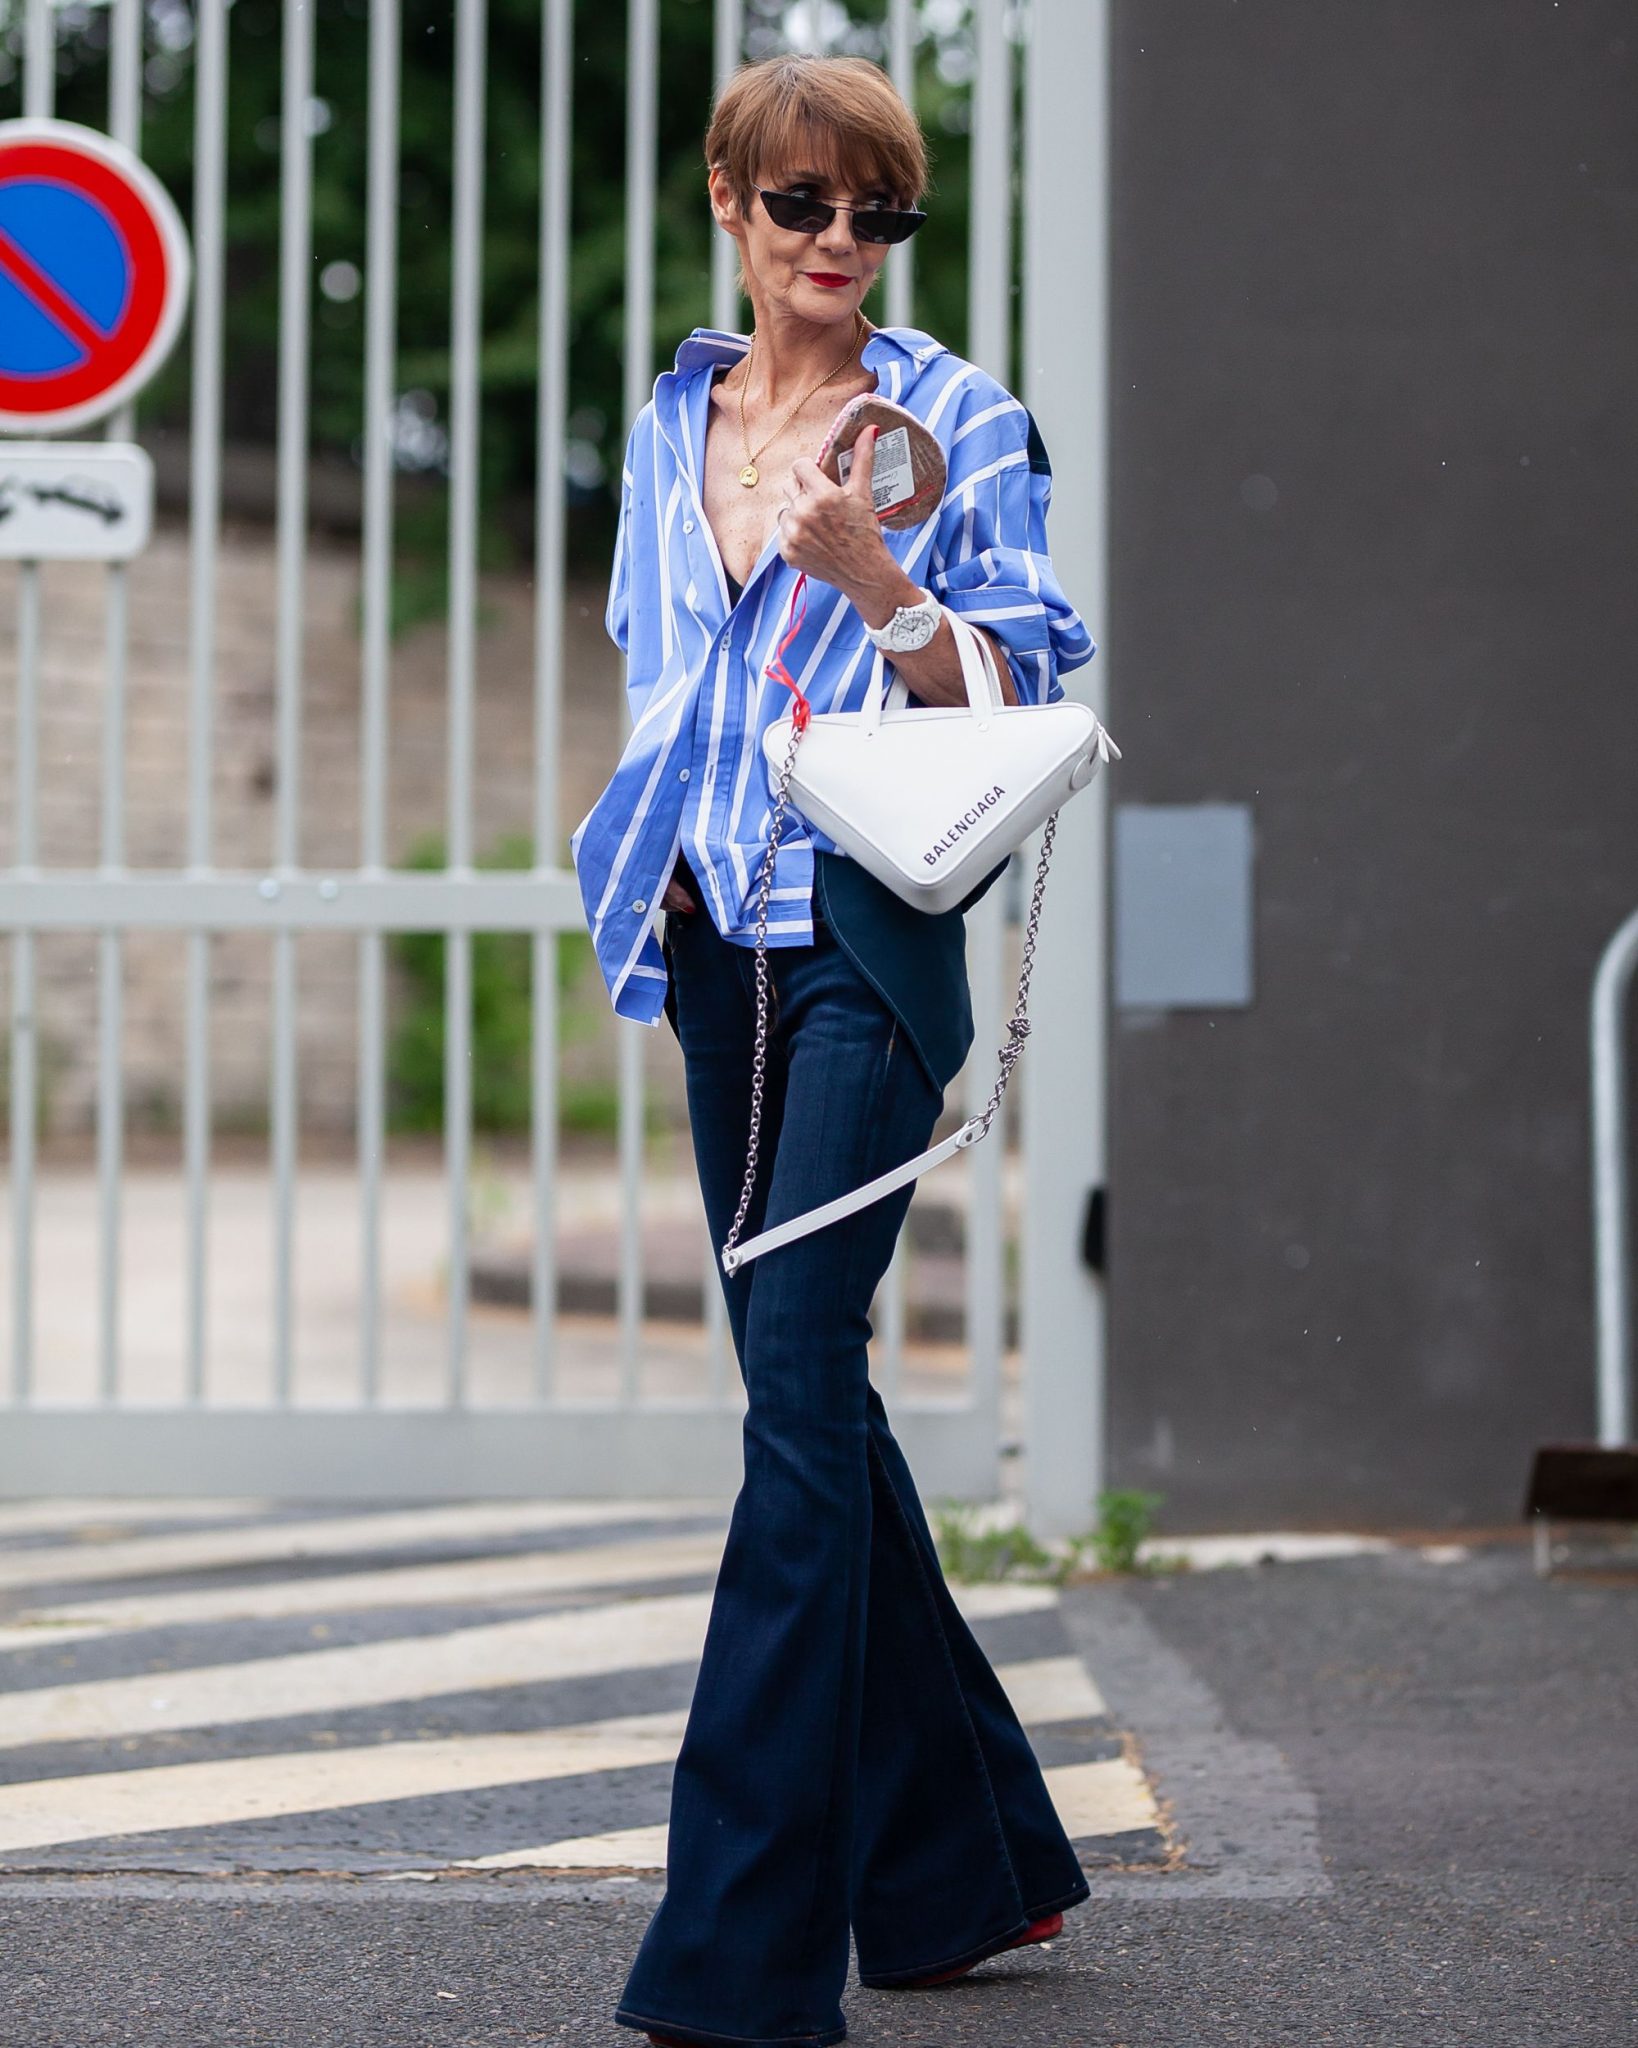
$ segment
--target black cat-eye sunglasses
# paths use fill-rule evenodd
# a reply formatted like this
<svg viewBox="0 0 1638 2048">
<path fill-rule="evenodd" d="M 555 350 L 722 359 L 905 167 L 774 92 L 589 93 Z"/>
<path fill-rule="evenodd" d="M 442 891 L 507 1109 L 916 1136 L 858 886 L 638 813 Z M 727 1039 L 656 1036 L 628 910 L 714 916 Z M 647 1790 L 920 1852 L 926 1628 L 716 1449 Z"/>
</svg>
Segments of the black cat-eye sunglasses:
<svg viewBox="0 0 1638 2048">
<path fill-rule="evenodd" d="M 773 222 L 785 230 L 817 235 L 830 225 L 838 211 L 849 212 L 854 237 L 861 242 L 876 244 L 898 244 L 910 238 L 928 218 L 925 212 L 913 209 L 897 210 L 878 206 L 850 207 L 840 206 L 806 195 L 755 188 Z"/>
</svg>

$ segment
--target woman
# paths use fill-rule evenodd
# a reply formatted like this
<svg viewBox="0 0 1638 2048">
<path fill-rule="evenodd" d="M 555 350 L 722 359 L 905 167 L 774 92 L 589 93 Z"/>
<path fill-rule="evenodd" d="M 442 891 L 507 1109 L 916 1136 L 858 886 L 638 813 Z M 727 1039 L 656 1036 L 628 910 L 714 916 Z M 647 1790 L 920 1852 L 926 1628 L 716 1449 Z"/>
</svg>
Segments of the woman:
<svg viewBox="0 0 1638 2048">
<path fill-rule="evenodd" d="M 626 654 L 634 728 L 613 778 L 570 842 L 597 951 L 617 1012 L 677 1030 L 706 1219 L 720 1247 L 739 1203 L 752 1101 L 755 910 L 773 800 L 759 735 L 790 699 L 767 675 L 799 571 L 808 574 L 804 623 L 783 657 L 818 711 L 857 707 L 886 646 L 920 704 L 966 701 L 947 607 L 986 622 L 1009 703 L 1050 701 L 1093 645 L 1055 580 L 1044 541 L 1049 469 L 1029 414 L 995 380 L 916 329 L 872 327 L 861 310 L 893 243 L 915 229 L 928 166 L 922 132 L 880 68 L 856 57 L 781 57 L 741 67 L 720 91 L 705 142 L 713 216 L 739 246 L 751 337 L 695 329 L 633 426 L 627 450 L 607 630 Z M 869 1308 L 910 1201 L 909 1188 L 759 1258 L 723 1283 L 746 1396 L 744 1461 L 671 1797 L 667 1882 L 613 2017 L 656 2043 L 802 2048 L 841 2040 L 851 1930 L 862 1983 L 903 1989 L 950 1978 L 1005 1948 L 1048 1938 L 1090 1890 L 1011 1705 L 947 1589 L 914 1483 L 868 1373 Z M 758 1180 L 743 1236 L 847 1191 L 923 1148 L 972 1040 L 961 907 L 934 917 L 904 905 L 792 807 L 778 848 L 768 921 L 770 1028 Z M 950 463 L 945 502 L 918 528 L 885 532 L 873 514 L 867 437 L 844 485 L 830 482 L 810 457 L 843 402 L 878 389 L 935 431 Z"/>
</svg>

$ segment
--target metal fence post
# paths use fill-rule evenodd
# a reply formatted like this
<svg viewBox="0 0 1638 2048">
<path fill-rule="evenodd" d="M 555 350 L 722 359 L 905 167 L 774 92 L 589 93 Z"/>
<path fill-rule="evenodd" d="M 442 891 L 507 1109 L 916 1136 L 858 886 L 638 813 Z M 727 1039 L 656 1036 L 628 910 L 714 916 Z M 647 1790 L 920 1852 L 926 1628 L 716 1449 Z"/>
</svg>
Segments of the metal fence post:
<svg viewBox="0 0 1638 2048">
<path fill-rule="evenodd" d="M 1025 1496 L 1031 1527 L 1041 1536 L 1061 1536 L 1089 1525 L 1104 1470 L 1104 1292 L 1079 1255 L 1086 1200 L 1105 1175 L 1107 793 L 1102 776 L 1060 817 L 1035 978 L 1031 1051 L 1023 1063 L 1026 1182 L 1021 1297 L 1025 1376 Z M 1024 242 L 1024 392 L 1053 460 L 1051 539 L 1055 566 L 1101 651 L 1063 684 L 1103 712 L 1109 656 L 1102 648 L 1107 584 L 1107 330 L 1109 9 L 1106 0 L 1034 0 L 1026 60 Z M 1066 228 L 1057 195 L 1079 194 L 1073 226 Z"/>
<path fill-rule="evenodd" d="M 1624 1065 L 1627 1000 L 1638 959 L 1638 911 L 1632 912 L 1606 945 L 1595 976 L 1591 1007 L 1591 1091 L 1597 1369 L 1598 1443 L 1608 1449 L 1633 1441 L 1630 1233 L 1630 1174 L 1628 1156 L 1628 1094 Z"/>
</svg>

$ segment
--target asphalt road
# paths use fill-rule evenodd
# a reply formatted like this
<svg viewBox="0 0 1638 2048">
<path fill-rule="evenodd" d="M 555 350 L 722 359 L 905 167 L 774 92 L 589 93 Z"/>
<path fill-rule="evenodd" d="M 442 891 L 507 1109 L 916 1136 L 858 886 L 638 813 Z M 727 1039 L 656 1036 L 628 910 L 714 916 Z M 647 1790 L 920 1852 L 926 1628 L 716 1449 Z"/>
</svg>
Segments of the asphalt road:
<svg viewBox="0 0 1638 2048">
<path fill-rule="evenodd" d="M 1638 1574 L 1537 1581 L 1521 1543 L 1450 1543 L 1370 1555 L 1083 1585 L 1066 1592 L 1057 1616 L 1153 1785 L 1171 1853 L 1092 1871 L 1093 1894 L 1054 1944 L 923 1994 L 849 1989 L 849 2039 L 874 2048 L 1202 2048 L 1206 2043 L 1381 2048 L 1634 2048 L 1638 2012 Z M 127 1860 L 118 1868 L 91 1842 L 74 1863 L 11 1857 L 0 1869 L 0 2039 L 7 2048 L 488 2048 L 569 2040 L 612 2048 L 638 2040 L 607 2017 L 660 1886 L 657 1879 L 510 1869 L 336 1867 L 332 1874 Z"/>
</svg>

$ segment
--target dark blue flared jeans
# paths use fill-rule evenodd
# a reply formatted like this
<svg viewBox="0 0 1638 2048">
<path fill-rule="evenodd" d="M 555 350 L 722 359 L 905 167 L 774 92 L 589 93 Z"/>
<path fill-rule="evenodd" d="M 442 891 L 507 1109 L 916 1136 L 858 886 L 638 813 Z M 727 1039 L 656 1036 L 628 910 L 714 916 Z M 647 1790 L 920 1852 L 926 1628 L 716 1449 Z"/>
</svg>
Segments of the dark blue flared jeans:
<svg viewBox="0 0 1638 2048">
<path fill-rule="evenodd" d="M 1035 1919 L 1086 1899 L 1090 1889 L 1008 1698 L 948 1590 L 915 1485 L 868 1371 L 869 1309 L 912 1196 L 908 1187 L 720 1278 L 748 1403 L 743 1425 L 744 1477 L 732 1511 L 691 1706 L 673 1777 L 665 1893 L 646 1930 L 613 2017 L 622 2025 L 725 2048 L 809 2048 L 841 2040 L 851 1931 L 862 1982 L 885 1986 L 994 1954 Z M 849 1190 L 927 1145 L 942 1099 L 888 1008 L 821 922 L 813 944 L 769 949 L 770 1029 L 758 1179 L 742 1238 Z M 696 1160 L 713 1245 L 727 1237 L 743 1183 L 755 1024 L 755 953 L 722 940 L 703 907 L 665 919 Z"/>
</svg>

